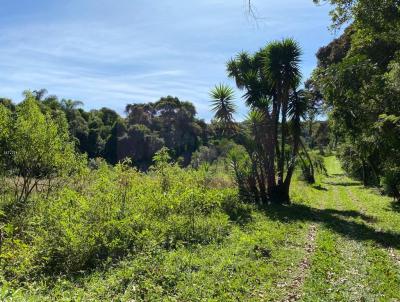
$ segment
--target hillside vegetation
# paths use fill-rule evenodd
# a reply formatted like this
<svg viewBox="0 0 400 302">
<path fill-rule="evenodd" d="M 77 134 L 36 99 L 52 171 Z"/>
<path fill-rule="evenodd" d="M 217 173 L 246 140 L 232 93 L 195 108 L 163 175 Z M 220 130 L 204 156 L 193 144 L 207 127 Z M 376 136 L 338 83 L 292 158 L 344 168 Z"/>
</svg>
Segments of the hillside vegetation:
<svg viewBox="0 0 400 302">
<path fill-rule="evenodd" d="M 2 248 L 2 284 L 1 299 L 5 301 L 281 301 L 293 299 L 303 301 L 396 301 L 400 299 L 400 216 L 390 198 L 380 196 L 375 190 L 363 188 L 361 184 L 344 176 L 335 157 L 326 157 L 328 176 L 319 176 L 318 185 L 310 186 L 301 181 L 294 181 L 293 204 L 284 207 L 274 205 L 258 208 L 238 202 L 235 191 L 226 187 L 229 182 L 214 171 L 187 172 L 169 165 L 165 173 L 169 191 L 162 190 L 163 177 L 157 169 L 152 175 L 142 175 L 121 165 L 111 170 L 103 165 L 86 177 L 88 181 L 84 189 L 65 189 L 47 206 L 43 203 L 35 205 L 35 211 L 31 211 L 23 228 L 25 240 L 12 240 Z M 94 268 L 92 262 L 102 260 L 102 264 Z M 122 253 L 128 248 L 132 251 L 128 254 Z M 48 273 L 50 268 L 58 273 Z"/>
<path fill-rule="evenodd" d="M 315 3 L 330 3 L 334 30 L 347 25 L 340 37 L 318 51 L 318 65 L 308 80 L 303 83 L 302 46 L 292 38 L 271 41 L 254 52 L 240 51 L 226 63 L 227 76 L 233 80 L 247 109 L 242 121 L 238 121 L 237 90 L 222 82 L 209 91 L 210 110 L 215 114 L 210 122 L 197 119 L 195 105 L 171 96 L 148 102 L 127 105 L 125 117 L 108 108 L 85 111 L 79 101 L 57 98 L 43 90 L 25 91 L 21 103 L 0 97 L 0 301 L 328 301 L 400 301 L 400 8 L 398 0 L 314 0 Z"/>
</svg>

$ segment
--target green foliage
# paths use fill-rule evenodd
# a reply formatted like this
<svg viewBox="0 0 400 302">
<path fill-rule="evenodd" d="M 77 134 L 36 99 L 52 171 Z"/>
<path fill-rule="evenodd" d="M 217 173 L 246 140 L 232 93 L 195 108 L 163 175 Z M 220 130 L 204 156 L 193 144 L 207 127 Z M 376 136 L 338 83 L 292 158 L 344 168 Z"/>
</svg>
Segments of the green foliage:
<svg viewBox="0 0 400 302">
<path fill-rule="evenodd" d="M 126 106 L 127 117 L 123 118 L 114 110 L 104 107 L 98 110 L 85 111 L 82 107 L 83 103 L 79 101 L 68 99 L 59 99 L 53 95 L 48 96 L 45 88 L 34 92 L 24 91 L 26 96 L 31 95 L 36 101 L 42 113 L 51 115 L 53 118 L 65 114 L 70 135 L 80 153 L 86 153 L 90 159 L 98 157 L 104 158 L 112 165 L 124 160 L 127 156 L 132 159 L 132 165 L 146 171 L 151 165 L 154 154 L 164 146 L 171 150 L 171 155 L 174 160 L 180 159 L 182 166 L 186 166 L 190 163 L 192 153 L 196 151 L 199 146 L 208 142 L 209 137 L 213 136 L 218 129 L 209 126 L 202 120 L 196 119 L 196 110 L 192 103 L 182 101 L 171 96 L 165 97 L 154 103 L 138 104 L 131 104 Z M 12 111 L 16 111 L 16 106 L 11 100 L 0 98 L 0 104 Z"/>
<path fill-rule="evenodd" d="M 248 153 L 244 147 L 239 145 L 232 148 L 228 154 L 228 160 L 230 161 L 236 183 L 239 191 L 239 195 L 245 200 L 249 202 L 258 202 L 258 192 L 252 163 L 250 157 Z"/>
<path fill-rule="evenodd" d="M 398 198 L 396 174 L 399 169 L 399 159 L 397 155 L 400 144 L 400 137 L 398 129 L 398 119 L 400 115 L 400 100 L 398 90 L 398 82 L 399 74 L 398 70 L 400 39 L 400 7 L 398 1 L 334 0 L 328 2 L 334 5 L 334 22 L 339 25 L 351 20 L 352 24 L 346 29 L 341 37 L 320 50 L 318 54 L 319 66 L 314 73 L 314 81 L 322 93 L 328 107 L 328 113 L 330 125 L 335 143 L 339 144 L 339 156 L 346 172 L 350 175 L 363 180 L 364 185 L 384 186 L 384 190 Z"/>
<path fill-rule="evenodd" d="M 381 168 L 382 178 L 381 182 L 386 193 L 398 200 L 400 200 L 400 156 L 398 152 L 400 145 L 400 116 L 390 115 L 381 115 L 378 121 L 375 125 L 375 129 L 378 131 L 376 140 L 379 145 L 380 157 L 383 161 Z"/>
<path fill-rule="evenodd" d="M 168 148 L 171 152 L 171 157 L 176 161 L 179 157 L 183 157 L 183 165 L 186 166 L 190 163 L 192 153 L 197 150 L 200 145 L 208 140 L 207 126 L 204 121 L 199 120 L 195 117 L 196 111 L 192 103 L 181 101 L 177 98 L 169 96 L 162 98 L 158 101 L 154 103 L 138 104 L 130 104 L 126 106 L 126 111 L 128 115 L 126 121 L 128 129 L 127 135 L 122 135 L 118 146 L 117 159 L 120 160 L 128 155 L 133 158 L 136 163 L 141 169 L 145 170 L 151 165 L 154 154 L 164 146 Z"/>
<path fill-rule="evenodd" d="M 315 179 L 316 172 L 323 175 L 327 175 L 327 170 L 325 166 L 324 159 L 321 155 L 317 154 L 314 152 L 309 152 L 305 149 L 300 157 L 301 178 L 310 184 L 314 184 L 316 180 Z"/>
<path fill-rule="evenodd" d="M 241 202 L 239 196 L 235 195 L 227 195 L 223 200 L 221 204 L 223 211 L 229 215 L 230 220 L 237 222 L 241 224 L 246 223 L 250 221 L 252 217 L 252 211 L 253 207 L 249 204 L 248 204 Z"/>
<path fill-rule="evenodd" d="M 39 106 L 38 102 L 28 93 L 25 100 L 17 106 L 15 114 L 12 115 L 4 106 L 0 106 L 1 123 L 5 126 L 2 131 L 0 138 L 2 142 L 2 150 L 1 165 L 7 172 L 8 176 L 13 177 L 14 181 L 15 200 L 17 204 L 25 203 L 33 190 L 46 181 L 48 193 L 52 188 L 53 182 L 56 178 L 69 175 L 75 167 L 77 163 L 77 159 L 74 148 L 74 144 L 70 142 L 66 119 L 62 114 L 53 117 L 50 113 L 42 113 Z"/>
<path fill-rule="evenodd" d="M 173 301 L 261 301 L 283 301 L 293 296 L 293 287 L 303 301 L 397 301 L 400 297 L 399 269 L 396 264 L 399 242 L 400 217 L 397 212 L 387 210 L 393 204 L 390 199 L 362 186 L 344 175 L 337 160 L 333 157 L 325 158 L 330 177 L 321 176 L 322 188 L 312 187 L 294 180 L 293 203 L 287 206 L 266 205 L 263 210 L 252 208 L 251 220 L 238 224 L 233 223 L 234 217 L 241 217 L 247 206 L 240 201 L 235 189 L 214 190 L 201 179 L 210 168 L 202 171 L 184 170 L 173 167 L 171 190 L 165 195 L 161 193 L 159 176 L 152 172 L 145 174 L 131 168 L 129 162 L 111 168 L 101 161 L 98 169 L 77 175 L 77 179 L 84 179 L 85 188 L 73 187 L 62 189 L 53 201 L 58 205 L 51 206 L 54 213 L 43 209 L 38 212 L 56 216 L 45 227 L 43 219 L 36 218 L 35 211 L 28 211 L 27 235 L 35 237 L 40 233 L 37 222 L 50 231 L 59 228 L 61 238 L 58 243 L 49 233 L 51 244 L 22 237 L 15 228 L 7 230 L 9 236 L 14 232 L 14 243 L 8 240 L 2 253 L 0 276 L 0 300 L 5 301 Z M 79 265 L 78 261 L 67 256 L 66 250 L 76 254 L 80 263 L 85 260 L 78 252 L 78 246 L 88 258 L 88 250 L 115 252 L 106 259 L 96 258 L 103 254 L 96 253 L 88 262 L 97 268 L 67 274 L 62 260 L 68 259 L 68 265 Z M 48 259 L 37 257 L 45 254 L 60 260 L 56 265 L 63 273 L 43 272 L 50 269 Z M 117 249 L 129 243 L 119 242 L 121 238 L 130 243 L 143 243 L 142 249 L 136 244 L 123 258 Z M 127 221 L 120 211 L 125 197 Z M 41 275 L 33 274 L 31 270 L 42 271 Z M 98 238 L 96 244 L 89 238 Z M 53 251 L 47 254 L 43 247 Z"/>
<path fill-rule="evenodd" d="M 168 148 L 164 147 L 162 148 L 154 155 L 153 160 L 155 164 L 154 168 L 157 173 L 161 176 L 161 187 L 163 192 L 165 193 L 169 190 L 170 182 L 169 173 L 168 168 L 170 167 L 169 163 L 171 159 Z"/>
<path fill-rule="evenodd" d="M 233 115 L 236 113 L 236 105 L 231 101 L 235 98 L 234 94 L 234 90 L 230 87 L 226 85 L 221 84 L 216 86 L 211 90 L 210 95 L 212 99 L 212 111 L 215 113 L 214 116 L 218 123 L 220 123 L 223 132 L 231 132 L 235 130 L 235 127 Z"/>
<path fill-rule="evenodd" d="M 8 157 L 11 150 L 8 150 L 7 143 L 9 140 L 10 133 L 12 125 L 12 114 L 10 110 L 6 107 L 4 105 L 0 104 L 0 152 L 1 158 L 4 160 L 0 160 L 0 177 L 5 175 L 5 173 L 7 168 L 6 162 L 3 158 Z"/>
<path fill-rule="evenodd" d="M 399 8 L 399 4 L 397 0 L 389 0 L 385 1 L 377 0 L 313 0 L 313 2 L 318 4 L 323 3 L 329 3 L 332 7 L 330 14 L 333 22 L 332 27 L 336 29 L 350 22 L 354 22 L 357 26 L 364 27 L 367 31 L 370 29 L 375 29 L 390 28 L 393 23 L 397 21 L 400 15 Z"/>
<path fill-rule="evenodd" d="M 244 52 L 240 53 L 227 63 L 228 76 L 234 79 L 238 88 L 245 91 L 244 98 L 251 111 L 247 123 L 249 132 L 242 134 L 242 143 L 245 147 L 248 155 L 247 169 L 240 169 L 239 160 L 234 164 L 236 177 L 241 192 L 249 191 L 256 202 L 266 203 L 268 199 L 275 202 L 284 203 L 290 203 L 289 190 L 299 148 L 299 142 L 301 134 L 301 119 L 308 107 L 309 99 L 298 90 L 301 78 L 300 64 L 302 52 L 298 43 L 292 39 L 284 39 L 280 41 L 272 41 L 253 55 Z"/>
<path fill-rule="evenodd" d="M 110 168 L 104 161 L 98 162 L 95 170 L 84 169 L 69 176 L 65 186 L 54 191 L 48 196 L 39 192 L 33 196 L 34 202 L 28 204 L 22 218 L 7 217 L 11 229 L 5 236 L 1 243 L 0 261 L 2 277 L 9 281 L 20 282 L 37 278 L 38 274 L 52 275 L 58 273 L 76 273 L 111 263 L 128 255 L 132 255 L 157 247 L 170 249 L 181 245 L 204 244 L 221 241 L 229 234 L 231 227 L 230 218 L 235 221 L 245 221 L 245 210 L 238 200 L 230 202 L 230 198 L 235 198 L 235 191 L 230 189 L 213 189 L 205 178 L 209 176 L 200 171 L 191 170 L 186 171 L 169 163 L 168 150 L 164 148 L 155 155 L 155 167 L 147 175 L 129 167 L 131 162 L 127 161 Z M 250 208 L 246 215 L 250 215 Z"/>
<path fill-rule="evenodd" d="M 382 178 L 381 183 L 386 194 L 390 195 L 388 196 L 393 196 L 396 200 L 400 200 L 400 168 L 397 166 L 388 164 L 384 172 L 384 174 Z"/>
</svg>

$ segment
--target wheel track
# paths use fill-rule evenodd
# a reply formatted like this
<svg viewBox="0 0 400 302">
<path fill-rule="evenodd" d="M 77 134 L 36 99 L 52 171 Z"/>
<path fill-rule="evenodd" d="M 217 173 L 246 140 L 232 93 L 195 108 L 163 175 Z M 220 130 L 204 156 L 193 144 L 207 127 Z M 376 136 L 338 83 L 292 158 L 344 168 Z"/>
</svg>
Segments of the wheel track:
<svg viewBox="0 0 400 302">
<path fill-rule="evenodd" d="M 299 265 L 299 270 L 298 275 L 294 278 L 292 282 L 288 287 L 290 289 L 287 297 L 282 300 L 282 302 L 292 302 L 299 301 L 302 295 L 301 293 L 301 289 L 307 276 L 311 266 L 311 256 L 314 252 L 316 248 L 316 244 L 317 226 L 314 224 L 312 224 L 309 230 L 306 243 L 305 248 L 306 253 Z"/>
</svg>

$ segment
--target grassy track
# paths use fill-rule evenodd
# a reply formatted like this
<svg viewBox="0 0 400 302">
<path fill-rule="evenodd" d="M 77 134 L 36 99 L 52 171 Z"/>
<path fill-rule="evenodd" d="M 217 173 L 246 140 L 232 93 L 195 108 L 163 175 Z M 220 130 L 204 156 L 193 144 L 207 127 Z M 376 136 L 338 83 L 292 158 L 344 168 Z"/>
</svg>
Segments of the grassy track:
<svg viewBox="0 0 400 302">
<path fill-rule="evenodd" d="M 391 203 L 391 199 L 381 196 L 374 190 L 364 188 L 358 183 L 344 176 L 335 157 L 328 157 L 326 161 L 330 177 L 320 177 L 318 186 L 311 187 L 296 181 L 292 190 L 293 205 L 285 207 L 271 206 L 262 211 L 255 211 L 251 222 L 243 226 L 235 226 L 229 237 L 221 243 L 189 248 L 183 247 L 170 251 L 160 249 L 150 251 L 126 260 L 111 268 L 105 269 L 75 280 L 68 280 L 63 277 L 50 286 L 45 282 L 27 285 L 27 289 L 18 291 L 3 299 L 7 301 L 400 301 L 400 212 Z M 3 289 L 3 297 L 7 296 L 7 289 Z"/>
<path fill-rule="evenodd" d="M 325 203 L 321 215 L 321 222 L 322 230 L 317 239 L 317 249 L 313 258 L 311 272 L 305 282 L 303 290 L 303 301 L 400 301 L 400 268 L 395 258 L 399 251 L 400 243 L 400 214 L 392 209 L 390 199 L 381 196 L 372 190 L 365 189 L 359 184 L 342 175 L 335 158 L 328 158 L 327 163 L 332 176 L 321 180 L 324 189 L 333 193 Z"/>
</svg>

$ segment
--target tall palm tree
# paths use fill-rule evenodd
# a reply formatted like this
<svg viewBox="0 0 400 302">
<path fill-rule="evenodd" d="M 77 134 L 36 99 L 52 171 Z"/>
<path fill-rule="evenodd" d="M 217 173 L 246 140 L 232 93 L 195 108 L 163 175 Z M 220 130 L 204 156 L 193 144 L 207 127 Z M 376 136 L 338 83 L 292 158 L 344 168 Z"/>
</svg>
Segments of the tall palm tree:
<svg viewBox="0 0 400 302">
<path fill-rule="evenodd" d="M 251 55 L 246 52 L 241 52 L 227 63 L 227 68 L 228 76 L 234 79 L 238 88 L 245 91 L 244 98 L 247 104 L 250 108 L 262 111 L 264 120 L 265 130 L 263 136 L 265 157 L 265 173 L 267 177 L 268 189 L 268 195 L 273 196 L 276 187 L 275 170 L 275 160 L 277 141 L 276 131 L 277 127 L 277 121 L 275 117 L 279 116 L 277 103 L 273 96 L 273 92 L 271 83 L 265 72 L 265 49 L 263 49 L 253 55 Z"/>
<path fill-rule="evenodd" d="M 288 190 L 285 184 L 289 184 L 292 176 L 292 168 L 284 175 L 288 130 L 288 111 L 291 107 L 291 102 L 296 102 L 292 96 L 297 89 L 301 80 L 300 64 L 302 51 L 297 42 L 292 39 L 283 39 L 285 40 L 271 42 L 264 48 L 252 55 L 245 52 L 241 52 L 227 63 L 228 76 L 235 79 L 237 87 L 245 92 L 244 97 L 247 105 L 253 110 L 258 110 L 263 113 L 262 120 L 263 126 L 258 138 L 262 142 L 264 171 L 267 178 L 268 195 L 275 200 L 284 202 L 289 200 Z M 292 153 L 298 153 L 298 143 L 293 142 Z M 294 120 L 294 115 L 290 124 L 300 128 L 300 123 Z"/>
<path fill-rule="evenodd" d="M 229 132 L 235 129 L 234 117 L 233 116 L 236 112 L 236 106 L 233 101 L 235 97 L 233 88 L 223 84 L 219 84 L 212 89 L 210 93 L 211 98 L 212 98 L 211 102 L 212 110 L 214 114 L 215 119 L 222 124 L 223 130 L 225 132 Z"/>
<path fill-rule="evenodd" d="M 83 106 L 83 102 L 69 99 L 62 99 L 61 104 L 62 108 L 67 111 L 69 112 L 73 110 L 79 108 L 77 107 Z"/>
<path fill-rule="evenodd" d="M 287 117 L 290 93 L 296 90 L 301 80 L 301 74 L 300 65 L 302 52 L 298 43 L 292 39 L 285 39 L 281 41 L 275 41 L 269 44 L 264 50 L 264 71 L 272 87 L 273 92 L 281 119 L 281 144 L 280 149 L 277 147 L 278 166 L 278 184 L 283 186 L 284 178 L 285 148 L 287 133 Z M 279 118 L 279 115 L 274 118 Z"/>
<path fill-rule="evenodd" d="M 34 96 L 37 101 L 42 101 L 44 97 L 48 92 L 46 89 L 38 89 L 40 90 L 35 90 L 32 92 Z"/>
<path fill-rule="evenodd" d="M 71 121 L 76 113 L 76 109 L 84 104 L 82 103 L 84 102 L 68 99 L 62 99 L 60 105 L 61 103 L 61 107 L 64 111 L 66 115 L 68 121 Z"/>
</svg>

